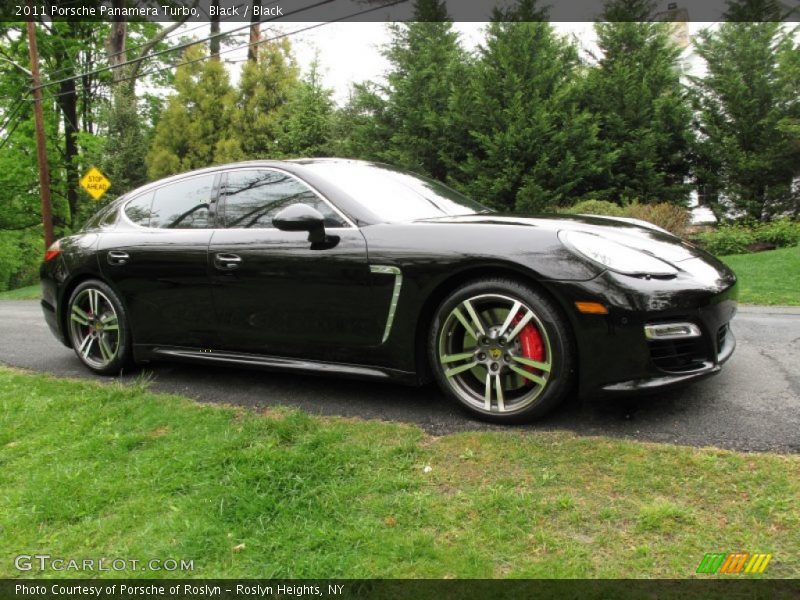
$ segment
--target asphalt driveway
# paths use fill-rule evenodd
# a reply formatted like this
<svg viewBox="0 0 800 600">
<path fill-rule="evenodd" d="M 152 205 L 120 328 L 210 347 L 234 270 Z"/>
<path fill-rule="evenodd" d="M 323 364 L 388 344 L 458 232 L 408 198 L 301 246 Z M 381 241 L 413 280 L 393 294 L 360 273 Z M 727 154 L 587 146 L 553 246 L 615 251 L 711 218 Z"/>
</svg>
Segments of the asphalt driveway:
<svg viewBox="0 0 800 600">
<path fill-rule="evenodd" d="M 800 452 L 800 309 L 741 307 L 732 327 L 738 341 L 737 351 L 719 375 L 680 390 L 640 398 L 571 400 L 545 420 L 521 427 L 530 431 L 560 429 L 584 435 L 604 435 L 650 441 L 754 451 Z M 220 402 L 256 408 L 279 405 L 296 407 L 315 414 L 336 415 L 416 423 L 432 435 L 470 430 L 503 429 L 468 418 L 431 386 L 419 389 L 388 384 L 218 367 L 165 364 L 147 366 L 154 377 L 153 390 L 183 394 L 203 402 Z M 89 373 L 70 350 L 57 343 L 48 330 L 36 301 L 0 301 L 0 363 L 64 376 L 109 380 Z"/>
</svg>

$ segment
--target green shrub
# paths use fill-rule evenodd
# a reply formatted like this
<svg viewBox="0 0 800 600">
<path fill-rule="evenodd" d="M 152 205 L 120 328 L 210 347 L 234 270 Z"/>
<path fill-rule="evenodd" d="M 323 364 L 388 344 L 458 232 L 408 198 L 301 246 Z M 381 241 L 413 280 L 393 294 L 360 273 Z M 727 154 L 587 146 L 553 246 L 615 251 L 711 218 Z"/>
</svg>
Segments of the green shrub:
<svg viewBox="0 0 800 600">
<path fill-rule="evenodd" d="M 607 216 L 625 216 L 624 209 L 618 205 L 612 202 L 600 200 L 585 200 L 563 209 L 562 212 L 568 214 L 583 214 Z"/>
<path fill-rule="evenodd" d="M 743 254 L 749 252 L 754 244 L 769 244 L 778 247 L 785 247 L 797 245 L 800 241 L 800 223 L 785 219 L 767 223 L 746 223 L 730 225 L 721 225 L 717 229 L 699 234 L 696 241 L 705 249 L 713 254 L 722 255 Z"/>
<path fill-rule="evenodd" d="M 754 238 L 752 230 L 736 225 L 722 225 L 715 230 L 704 232 L 699 235 L 697 240 L 704 249 L 713 254 L 718 255 L 740 254 L 748 251 L 746 247 L 754 242 Z"/>
<path fill-rule="evenodd" d="M 625 207 L 624 212 L 624 216 L 647 221 L 668 231 L 679 237 L 684 237 L 691 220 L 689 211 L 684 207 L 670 203 L 642 204 L 637 203 Z"/>
<path fill-rule="evenodd" d="M 792 221 L 788 219 L 782 219 L 760 225 L 754 230 L 754 241 L 769 244 L 773 244 L 778 247 L 787 247 L 797 245 L 800 241 L 800 223 Z"/>
<path fill-rule="evenodd" d="M 600 200 L 584 200 L 560 211 L 566 214 L 582 214 L 617 217 L 626 217 L 644 220 L 663 228 L 680 237 L 684 236 L 690 223 L 690 214 L 686 209 L 680 206 L 668 203 L 648 204 L 642 204 L 634 203 L 623 207 L 612 202 Z"/>
<path fill-rule="evenodd" d="M 38 268 L 43 256 L 41 233 L 36 229 L 31 230 L 13 231 L 0 231 L 0 292 L 30 285 L 36 281 L 38 274 Z"/>
</svg>

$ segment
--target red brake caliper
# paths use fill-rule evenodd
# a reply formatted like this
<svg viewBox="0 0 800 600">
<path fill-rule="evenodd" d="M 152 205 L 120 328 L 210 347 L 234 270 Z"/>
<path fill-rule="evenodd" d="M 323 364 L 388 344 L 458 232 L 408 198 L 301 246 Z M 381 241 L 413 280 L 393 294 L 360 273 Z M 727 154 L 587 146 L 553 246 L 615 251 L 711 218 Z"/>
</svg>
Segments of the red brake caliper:
<svg viewBox="0 0 800 600">
<path fill-rule="evenodd" d="M 518 335 L 520 345 L 521 353 L 523 357 L 542 362 L 545 360 L 545 352 L 542 338 L 537 328 L 529 322 L 523 328 Z M 540 371 L 531 366 L 523 365 L 524 370 L 534 373 L 540 373 Z M 516 315 L 512 321 L 512 325 L 516 325 L 522 318 L 523 314 L 521 312 Z M 532 386 L 534 382 L 526 378 L 525 382 L 527 386 Z"/>
</svg>

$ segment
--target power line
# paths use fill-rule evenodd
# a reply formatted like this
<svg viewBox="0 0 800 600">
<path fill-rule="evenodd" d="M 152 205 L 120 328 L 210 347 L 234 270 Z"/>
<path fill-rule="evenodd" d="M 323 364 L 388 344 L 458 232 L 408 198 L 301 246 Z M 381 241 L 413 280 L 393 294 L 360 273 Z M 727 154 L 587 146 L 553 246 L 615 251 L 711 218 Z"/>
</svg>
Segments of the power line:
<svg viewBox="0 0 800 600">
<path fill-rule="evenodd" d="M 207 41 L 217 36 L 216 35 L 189 42 L 151 53 L 147 55 L 126 61 L 114 66 L 110 65 L 58 80 L 44 83 L 32 89 L 42 89 L 68 81 L 81 78 L 90 75 L 94 75 L 114 69 L 141 62 L 145 60 L 171 52 L 187 48 L 193 45 Z M 284 14 L 283 18 L 315 8 L 336 1 L 334 0 L 322 0 L 313 4 Z M 228 34 L 247 28 L 251 27 L 251 22 L 244 25 L 230 30 Z M 268 22 L 277 19 L 276 16 L 271 19 L 267 19 L 262 22 Z"/>
<path fill-rule="evenodd" d="M 6 136 L 0 143 L 0 150 L 2 150 L 4 146 L 8 143 L 16 130 L 22 121 L 23 120 L 19 119 L 13 125 L 11 129 Z"/>
<path fill-rule="evenodd" d="M 0 131 L 5 131 L 11 121 L 16 114 L 23 105 L 28 99 L 26 95 L 19 99 L 12 109 L 9 112 L 6 118 L 4 123 L 0 127 Z"/>
<path fill-rule="evenodd" d="M 159 43 L 160 43 L 178 36 L 186 36 L 190 33 L 199 29 L 209 28 L 209 22 L 203 22 L 188 29 L 178 29 L 166 35 Z M 73 62 L 72 67 L 63 67 L 49 73 L 51 78 L 62 73 L 72 72 L 71 73 L 78 71 Z M 149 41 L 137 41 L 137 43 L 130 45 L 126 45 L 125 52 L 134 51 L 147 45 Z M 276 4 L 281 0 L 275 0 L 265 5 L 267 7 Z M 228 22 L 231 18 L 222 18 L 219 22 L 224 23 Z M 224 37 L 228 35 L 228 32 L 221 32 L 218 37 Z M 82 0 L 76 0 L 76 3 L 84 1 Z"/>
<path fill-rule="evenodd" d="M 334 19 L 304 27 L 287 33 L 280 34 L 270 38 L 262 39 L 257 41 L 221 51 L 219 54 L 224 54 L 266 43 L 301 33 L 331 24 L 349 19 L 378 10 L 406 2 L 409 0 L 396 0 L 392 2 L 360 11 Z M 118 80 L 118 82 L 126 81 L 134 78 L 147 76 L 177 67 L 167 66 L 141 73 L 135 76 L 131 76 Z M 211 55 L 181 62 L 178 67 L 211 59 Z M 231 61 L 235 63 L 247 61 L 243 59 L 238 61 Z"/>
</svg>

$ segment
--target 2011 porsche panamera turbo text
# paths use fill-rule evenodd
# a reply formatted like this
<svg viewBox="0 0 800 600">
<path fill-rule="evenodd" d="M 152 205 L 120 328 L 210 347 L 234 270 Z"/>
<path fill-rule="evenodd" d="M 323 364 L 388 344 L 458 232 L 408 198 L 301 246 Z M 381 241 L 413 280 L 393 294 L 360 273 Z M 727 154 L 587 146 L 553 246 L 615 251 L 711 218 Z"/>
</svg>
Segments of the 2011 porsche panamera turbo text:
<svg viewBox="0 0 800 600">
<path fill-rule="evenodd" d="M 101 373 L 117 373 L 126 363 L 166 359 L 201 361 L 392 379 L 416 385 L 432 378 L 467 410 L 489 420 L 510 421 L 535 418 L 556 405 L 576 384 L 580 393 L 636 391 L 683 383 L 717 372 L 736 346 L 728 324 L 735 311 L 736 279 L 732 272 L 713 257 L 648 224 L 596 217 L 528 217 L 494 213 L 437 182 L 383 165 L 338 159 L 306 159 L 294 161 L 258 161 L 210 168 L 165 179 L 126 194 L 96 214 L 79 234 L 62 239 L 49 251 L 41 270 L 44 314 L 53 332 L 90 368 Z"/>
</svg>

